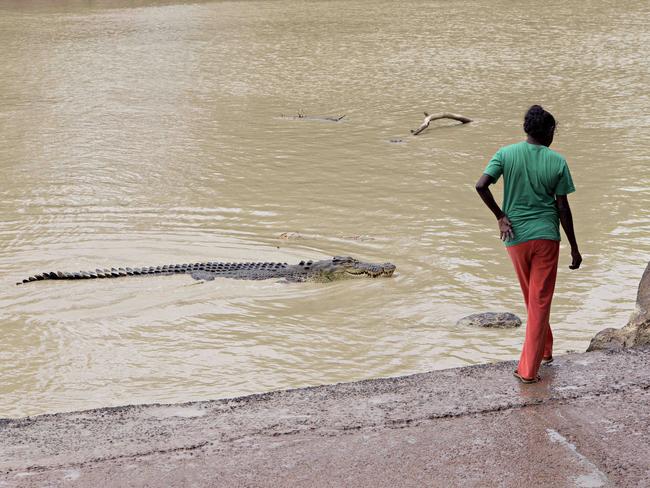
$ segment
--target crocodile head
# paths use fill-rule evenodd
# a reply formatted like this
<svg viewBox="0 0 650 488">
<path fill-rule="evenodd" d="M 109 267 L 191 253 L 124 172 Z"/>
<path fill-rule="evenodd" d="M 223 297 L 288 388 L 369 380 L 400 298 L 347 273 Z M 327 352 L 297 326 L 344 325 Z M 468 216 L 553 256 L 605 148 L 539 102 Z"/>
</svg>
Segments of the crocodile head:
<svg viewBox="0 0 650 488">
<path fill-rule="evenodd" d="M 362 262 L 351 257 L 336 256 L 329 260 L 318 261 L 311 263 L 305 263 L 305 267 L 310 271 L 314 279 L 333 280 L 354 277 L 391 277 L 396 268 L 394 264 L 388 263 L 378 264 Z"/>
</svg>

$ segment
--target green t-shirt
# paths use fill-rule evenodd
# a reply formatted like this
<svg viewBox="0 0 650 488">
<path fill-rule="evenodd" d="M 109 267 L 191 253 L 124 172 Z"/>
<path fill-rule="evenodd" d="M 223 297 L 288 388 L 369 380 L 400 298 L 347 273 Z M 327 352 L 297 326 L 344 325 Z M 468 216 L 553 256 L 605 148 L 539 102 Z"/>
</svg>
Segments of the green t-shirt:
<svg viewBox="0 0 650 488">
<path fill-rule="evenodd" d="M 545 146 L 531 144 L 525 141 L 500 148 L 492 158 L 483 173 L 492 176 L 496 182 L 502 174 L 504 178 L 504 197 L 502 209 L 512 223 L 514 239 L 506 242 L 506 246 L 511 246 L 536 239 L 560 240 L 559 219 L 555 199 L 556 195 L 566 195 L 575 191 L 569 168 L 564 157 Z"/>
</svg>

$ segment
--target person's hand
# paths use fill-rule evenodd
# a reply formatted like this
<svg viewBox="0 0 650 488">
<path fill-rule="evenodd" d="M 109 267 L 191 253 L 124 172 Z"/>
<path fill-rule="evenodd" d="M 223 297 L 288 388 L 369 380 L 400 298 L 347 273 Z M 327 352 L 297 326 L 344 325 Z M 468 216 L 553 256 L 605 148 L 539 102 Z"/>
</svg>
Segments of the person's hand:
<svg viewBox="0 0 650 488">
<path fill-rule="evenodd" d="M 498 219 L 498 225 L 500 233 L 500 237 L 502 241 L 509 241 L 514 239 L 514 233 L 512 229 L 512 225 L 509 219 L 505 215 Z"/>
<path fill-rule="evenodd" d="M 582 262 L 582 257 L 578 249 L 572 249 L 571 252 L 572 260 L 572 264 L 568 267 L 572 270 L 578 269 L 580 266 Z"/>
</svg>

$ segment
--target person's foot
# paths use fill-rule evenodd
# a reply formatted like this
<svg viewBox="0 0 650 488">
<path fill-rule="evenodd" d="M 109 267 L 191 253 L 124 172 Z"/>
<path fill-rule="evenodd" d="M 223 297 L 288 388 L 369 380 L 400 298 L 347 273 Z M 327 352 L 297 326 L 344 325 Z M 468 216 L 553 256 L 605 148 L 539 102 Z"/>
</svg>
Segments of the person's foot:
<svg viewBox="0 0 650 488">
<path fill-rule="evenodd" d="M 554 359 L 553 356 L 549 356 L 542 359 L 541 364 L 544 365 L 548 365 L 552 363 L 553 363 Z"/>
<path fill-rule="evenodd" d="M 521 383 L 528 384 L 539 382 L 541 378 L 538 376 L 535 378 L 525 378 L 520 375 L 516 369 L 513 374 Z"/>
</svg>

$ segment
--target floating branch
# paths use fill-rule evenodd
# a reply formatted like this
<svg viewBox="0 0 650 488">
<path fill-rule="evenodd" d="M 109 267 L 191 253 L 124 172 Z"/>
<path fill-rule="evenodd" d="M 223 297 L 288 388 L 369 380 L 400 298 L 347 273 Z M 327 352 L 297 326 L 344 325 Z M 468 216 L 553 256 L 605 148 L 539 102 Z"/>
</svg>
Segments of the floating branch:
<svg viewBox="0 0 650 488">
<path fill-rule="evenodd" d="M 412 135 L 417 135 L 427 128 L 432 121 L 440 119 L 451 119 L 456 120 L 464 124 L 472 122 L 472 119 L 459 115 L 451 113 L 447 113 L 435 114 L 430 115 L 424 112 L 425 117 L 422 124 L 416 129 L 411 131 Z"/>
</svg>

